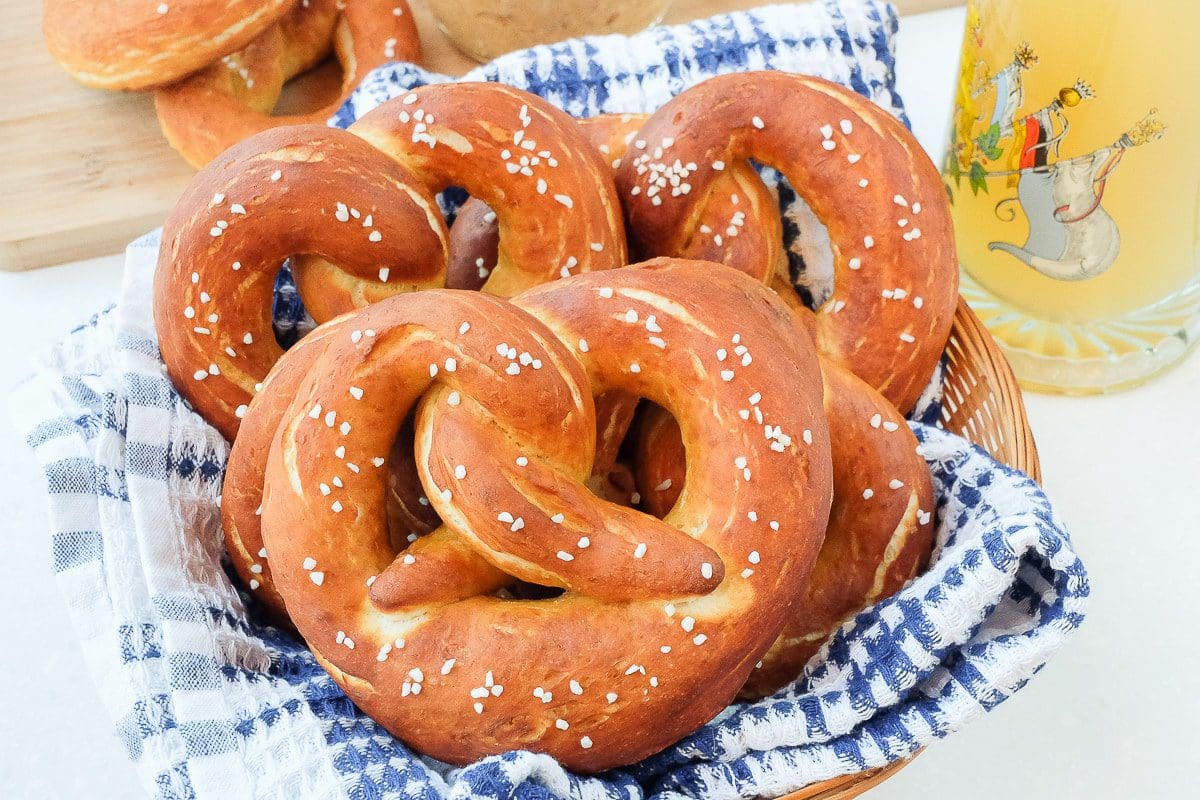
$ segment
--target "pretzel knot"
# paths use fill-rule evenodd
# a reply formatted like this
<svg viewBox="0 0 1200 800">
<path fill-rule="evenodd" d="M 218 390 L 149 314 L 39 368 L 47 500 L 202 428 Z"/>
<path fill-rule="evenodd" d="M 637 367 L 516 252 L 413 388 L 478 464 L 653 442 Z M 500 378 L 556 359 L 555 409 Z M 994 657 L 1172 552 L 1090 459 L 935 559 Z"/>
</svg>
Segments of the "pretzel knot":
<svg viewBox="0 0 1200 800">
<path fill-rule="evenodd" d="M 825 537 L 813 571 L 783 631 L 752 673 L 740 694 L 752 698 L 763 697 L 794 681 L 836 627 L 852 614 L 896 592 L 927 563 L 933 540 L 932 512 L 934 500 L 929 472 L 914 434 L 894 406 L 860 379 L 825 359 L 821 359 L 825 410 L 829 426 L 833 475 L 833 501 Z M 669 512 L 686 486 L 684 447 L 676 422 L 666 411 L 653 406 L 647 409 L 638 432 L 635 471 L 645 510 L 660 518 Z"/>
<path fill-rule="evenodd" d="M 482 294 L 441 290 L 394 297 L 322 329 L 292 381 L 272 381 L 255 402 L 249 420 L 281 407 L 265 471 L 262 528 L 275 580 L 298 631 L 354 701 L 381 724 L 428 755 L 457 763 L 512 749 L 531 748 L 553 755 L 570 768 L 595 771 L 639 760 L 698 727 L 726 705 L 779 632 L 816 556 L 829 510 L 831 469 L 817 358 L 806 338 L 789 335 L 789 313 L 767 288 L 736 271 L 665 259 L 647 268 L 581 275 L 535 288 L 506 303 Z M 688 457 L 686 491 L 663 521 L 596 498 L 584 486 L 595 451 L 595 395 L 611 389 L 651 398 L 678 419 Z M 384 509 L 387 456 L 404 416 L 415 403 L 417 470 L 444 526 L 398 552 L 389 539 Z M 518 600 L 508 591 L 520 581 L 564 590 L 552 599 Z M 716 352 L 732 345 L 754 355 L 733 365 L 719 360 Z M 463 592 L 457 578 L 490 572 L 499 578 Z M 738 414 L 748 403 L 758 410 L 757 420 Z M 293 370 L 289 354 L 278 371 Z"/>
</svg>

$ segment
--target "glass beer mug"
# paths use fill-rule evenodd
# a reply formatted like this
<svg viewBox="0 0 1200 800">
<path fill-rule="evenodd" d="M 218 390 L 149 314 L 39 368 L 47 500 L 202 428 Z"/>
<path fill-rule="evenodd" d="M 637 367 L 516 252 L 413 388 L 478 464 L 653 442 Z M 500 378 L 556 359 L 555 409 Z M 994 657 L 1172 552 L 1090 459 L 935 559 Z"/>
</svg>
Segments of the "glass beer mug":
<svg viewBox="0 0 1200 800">
<path fill-rule="evenodd" d="M 1200 49 L 1194 40 L 1200 29 L 1200 4 L 1178 0 L 970 0 L 944 175 L 953 206 L 964 297 L 1000 342 L 1023 385 L 1067 394 L 1110 391 L 1139 383 L 1181 359 L 1200 331 Z"/>
</svg>

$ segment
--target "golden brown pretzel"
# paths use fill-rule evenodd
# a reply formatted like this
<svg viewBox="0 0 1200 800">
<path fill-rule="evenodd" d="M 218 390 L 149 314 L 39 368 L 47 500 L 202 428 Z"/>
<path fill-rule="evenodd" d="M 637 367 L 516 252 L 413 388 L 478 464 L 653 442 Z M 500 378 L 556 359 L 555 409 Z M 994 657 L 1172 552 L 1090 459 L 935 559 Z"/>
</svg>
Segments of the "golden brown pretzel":
<svg viewBox="0 0 1200 800">
<path fill-rule="evenodd" d="M 632 249 L 645 255 L 678 253 L 696 233 L 709 200 L 729 166 L 751 158 L 779 169 L 828 229 L 834 257 L 834 288 L 831 296 L 810 320 L 819 351 L 851 370 L 905 412 L 911 410 L 943 352 L 957 297 L 958 271 L 947 200 L 938 173 L 912 135 L 892 116 L 852 91 L 820 79 L 777 72 L 756 72 L 714 77 L 676 96 L 646 121 L 617 174 Z"/>
<path fill-rule="evenodd" d="M 449 84 L 424 87 L 381 106 L 346 132 L 315 126 L 273 128 L 227 151 L 196 176 L 166 222 L 155 285 L 155 316 L 163 356 L 172 379 L 195 408 L 231 440 L 253 392 L 282 352 L 272 337 L 270 306 L 277 265 L 290 255 L 300 295 L 318 323 L 393 294 L 443 285 L 447 252 L 445 225 L 431 195 L 450 183 L 464 185 L 498 209 L 503 260 L 482 289 L 504 297 L 568 271 L 583 272 L 625 264 L 624 236 L 611 176 L 569 117 L 533 95 L 496 84 Z M 501 155 L 530 152 L 523 144 L 535 141 L 531 165 Z"/>
<path fill-rule="evenodd" d="M 238 51 L 281 18 L 289 9 L 294 0 L 130 0 L 44 0 L 43 30 L 50 52 L 68 72 L 85 84 L 106 89 L 138 89 L 168 83 L 202 68 L 228 53 Z"/>
<path fill-rule="evenodd" d="M 286 621 L 288 616 L 282 599 L 274 585 L 261 532 L 262 480 L 272 436 L 278 420 L 306 373 L 307 367 L 328 344 L 330 335 L 343 330 L 339 318 L 320 326 L 298 342 L 276 363 L 262 383 L 262 389 L 251 401 L 233 444 L 226 468 L 221 501 L 222 522 L 227 548 L 232 564 L 245 584 L 271 612 L 277 621 Z"/>
<path fill-rule="evenodd" d="M 336 319 L 317 328 L 281 357 L 263 382 L 263 390 L 250 401 L 249 409 L 235 439 L 227 466 L 221 508 L 224 535 L 231 562 L 245 584 L 280 624 L 290 622 L 283 600 L 275 587 L 261 529 L 262 485 L 271 438 L 307 369 L 333 334 L 345 328 Z M 386 500 L 388 527 L 393 545 L 398 549 L 408 546 L 410 555 L 438 551 L 445 569 L 434 571 L 423 587 L 415 587 L 426 597 L 439 593 L 447 597 L 469 596 L 503 587 L 508 578 L 485 561 L 469 553 L 458 539 L 442 536 L 418 540 L 436 529 L 440 522 L 418 477 L 412 446 L 415 436 L 411 414 L 402 424 L 389 455 Z M 612 425 L 612 433 L 598 425 L 593 471 L 586 484 L 593 493 L 619 505 L 633 505 L 634 477 L 627 467 L 615 463 L 615 450 L 628 427 L 636 403 L 625 402 L 623 393 L 611 392 L 596 398 L 596 417 Z M 362 465 L 355 464 L 347 469 L 355 475 Z M 607 443 L 613 443 L 611 452 L 602 452 Z M 608 409 L 615 402 L 622 407 L 616 411 Z M 595 470 L 595 463 L 605 463 L 603 470 Z M 673 433 L 680 442 L 677 426 Z"/>
<path fill-rule="evenodd" d="M 907 409 L 916 398 L 943 349 L 957 286 L 944 199 L 929 177 L 931 169 L 908 134 L 886 115 L 850 93 L 821 82 L 774 73 L 750 75 L 747 87 L 722 78 L 704 83 L 673 100 L 639 130 L 632 157 L 627 154 L 618 175 L 627 205 L 631 240 L 666 253 L 685 246 L 729 166 L 752 157 L 778 167 L 829 226 L 835 254 L 835 293 L 816 316 L 805 308 L 780 269 L 767 279 L 795 314 L 796 327 L 813 333 L 822 355 L 835 468 L 835 509 L 817 570 L 791 621 L 744 690 L 750 696 L 765 694 L 794 679 L 836 624 L 847 614 L 897 590 L 915 571 L 930 549 L 932 491 L 928 471 L 901 416 L 886 399 L 842 368 L 866 375 Z M 635 468 L 645 508 L 663 514 L 685 488 L 682 444 L 670 415 L 652 410 L 639 435 Z M 899 207 L 930 230 L 928 234 L 904 217 L 897 237 L 861 238 L 860 248 L 878 253 L 881 265 L 864 264 L 865 257 L 842 255 L 859 221 L 851 214 L 875 211 L 872 221 L 881 219 L 879 194 L 886 194 L 886 212 Z M 862 172 L 874 158 L 903 159 L 903 170 Z M 805 110 L 801 121 L 785 111 L 791 105 Z M 868 485 L 885 473 L 888 490 Z M 848 211 L 837 207 L 853 185 Z M 936 195 L 926 209 L 921 204 L 927 189 Z M 931 313 L 932 322 L 918 319 L 922 308 Z M 854 187 L 849 174 L 857 169 L 862 175 Z M 871 148 L 872 159 L 857 151 L 857 147 Z M 914 159 L 925 168 L 908 172 Z M 892 370 L 907 370 L 897 382 Z M 862 313 L 842 314 L 852 305 Z M 879 438 L 880 425 L 892 436 Z M 913 329 L 924 337 L 917 346 Z"/>
<path fill-rule="evenodd" d="M 825 410 L 829 424 L 834 485 L 832 506 L 826 535 L 809 582 L 793 608 L 786 627 L 750 677 L 741 694 L 753 698 L 767 695 L 795 680 L 838 624 L 855 612 L 895 593 L 922 569 L 929 556 L 933 539 L 933 493 L 927 465 L 918 453 L 918 442 L 903 418 L 885 398 L 849 372 L 822 359 Z M 660 518 L 668 513 L 686 487 L 684 449 L 677 424 L 667 411 L 653 406 L 643 415 L 638 432 L 636 472 L 644 509 Z"/>
<path fill-rule="evenodd" d="M 221 510 L 226 545 L 232 563 L 242 581 L 280 624 L 290 624 L 288 613 L 274 583 L 261 530 L 262 485 L 271 438 L 301 378 L 330 334 L 343 329 L 333 320 L 300 341 L 280 359 L 263 382 L 264 390 L 255 396 L 233 444 L 226 471 Z M 446 587 L 437 591 L 448 596 L 464 593 L 468 596 L 501 588 L 507 577 L 486 562 L 461 549 L 461 540 L 440 537 L 417 541 L 437 528 L 440 521 L 421 484 L 411 446 L 415 436 L 411 414 L 402 424 L 388 459 L 386 502 L 387 524 L 394 548 L 410 547 L 410 553 L 458 548 L 454 562 L 439 572 L 422 588 L 427 597 L 434 582 Z M 598 496 L 621 505 L 633 505 L 634 477 L 627 467 L 612 463 L 616 454 L 601 453 L 605 430 L 599 429 L 595 462 L 603 461 L 609 466 L 589 477 L 586 485 Z M 622 437 L 630 421 L 619 416 L 612 421 Z M 600 409 L 610 394 L 597 398 L 597 418 L 602 419 Z M 635 406 L 628 404 L 630 414 Z"/>
<path fill-rule="evenodd" d="M 783 631 L 742 689 L 743 696 L 762 697 L 794 681 L 836 627 L 854 613 L 895 593 L 927 565 L 932 547 L 934 497 L 928 466 L 919 454 L 918 441 L 896 408 L 861 379 L 823 359 L 826 410 L 830 428 L 834 483 L 834 498 L 825 539 L 810 579 Z"/>
<path fill-rule="evenodd" d="M 664 517 L 676 503 L 684 488 L 686 464 L 686 452 L 678 427 L 670 413 L 658 406 L 647 403 L 639 410 L 634 432 L 634 475 L 643 510 L 659 518 Z M 831 457 L 834 443 L 831 438 Z"/>
<path fill-rule="evenodd" d="M 294 5 L 287 15 L 244 48 L 171 85 L 156 90 L 155 103 L 160 124 L 169 142 L 192 165 L 200 168 L 230 146 L 268 128 L 288 124 L 324 124 L 371 70 L 390 61 L 420 61 L 420 46 L 416 28 L 406 0 L 308 0 Z M 308 113 L 289 116 L 271 115 L 288 80 L 317 65 L 333 47 L 343 70 L 341 94 L 333 102 Z"/>
<path fill-rule="evenodd" d="M 311 363 L 275 433 L 268 462 L 262 521 L 275 579 L 297 628 L 352 700 L 383 725 L 427 755 L 457 763 L 519 747 L 549 753 L 571 769 L 594 771 L 639 760 L 699 726 L 728 703 L 781 628 L 819 546 L 829 501 L 830 466 L 815 354 L 802 337 L 788 336 L 788 313 L 761 284 L 731 270 L 674 262 L 648 269 L 584 275 L 538 287 L 507 304 L 473 292 L 426 292 L 388 299 L 345 321 Z M 592 394 L 612 389 L 648 396 L 673 411 L 696 458 L 687 466 L 694 492 L 663 521 L 601 502 L 584 488 L 595 445 Z M 555 600 L 520 601 L 480 595 L 427 600 L 426 581 L 446 569 L 435 550 L 394 553 L 383 515 L 384 471 L 377 467 L 409 406 L 418 401 L 417 444 L 422 480 L 447 526 L 421 541 L 456 538 L 509 575 L 567 590 Z M 743 342 L 757 357 L 727 379 L 714 351 L 732 341 Z M 756 391 L 765 420 L 779 427 L 771 440 L 734 410 Z M 661 348 L 643 325 L 650 312 L 661 320 Z"/>
</svg>

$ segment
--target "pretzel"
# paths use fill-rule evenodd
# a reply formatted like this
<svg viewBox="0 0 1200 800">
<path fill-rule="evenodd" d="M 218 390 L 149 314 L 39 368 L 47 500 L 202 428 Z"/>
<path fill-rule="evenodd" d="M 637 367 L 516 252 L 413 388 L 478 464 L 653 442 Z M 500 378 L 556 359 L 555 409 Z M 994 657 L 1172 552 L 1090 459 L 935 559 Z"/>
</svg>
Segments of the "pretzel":
<svg viewBox="0 0 1200 800">
<path fill-rule="evenodd" d="M 918 452 L 918 441 L 893 405 L 853 374 L 823 359 L 824 407 L 829 423 L 834 491 L 827 532 L 809 582 L 793 608 L 785 629 L 750 676 L 740 694 L 750 698 L 763 697 L 794 681 L 831 633 L 849 615 L 895 593 L 926 565 L 933 542 L 933 494 L 928 468 Z M 645 511 L 661 518 L 669 512 L 685 488 L 683 443 L 673 417 L 655 405 L 644 415 L 637 440 L 636 473 Z"/>
<path fill-rule="evenodd" d="M 424 87 L 381 106 L 346 132 L 315 126 L 290 126 L 268 130 L 230 149 L 195 176 L 166 223 L 155 282 L 155 319 L 167 372 L 186 399 L 228 439 L 233 439 L 255 389 L 281 354 L 271 328 L 272 287 L 279 262 L 291 255 L 298 289 L 308 311 L 318 323 L 394 294 L 443 285 L 447 258 L 446 228 L 432 194 L 452 183 L 465 186 L 497 209 L 501 228 L 501 262 L 482 289 L 504 297 L 561 274 L 611 268 L 626 263 L 623 230 L 610 174 L 567 115 L 528 93 L 495 84 L 449 84 Z"/>
<path fill-rule="evenodd" d="M 626 156 L 618 172 L 634 247 L 670 253 L 711 235 L 700 227 L 712 198 L 723 196 L 722 182 L 733 163 L 745 166 L 750 157 L 779 167 L 829 227 L 835 255 L 835 293 L 816 316 L 801 302 L 782 270 L 783 262 L 765 279 L 793 311 L 797 329 L 809 330 L 817 341 L 826 382 L 826 404 L 834 445 L 835 507 L 818 568 L 786 629 L 743 690 L 747 696 L 760 696 L 791 682 L 844 616 L 897 590 L 918 568 L 930 550 L 932 491 L 927 468 L 916 452 L 916 441 L 891 403 L 844 369 L 866 375 L 905 408 L 911 407 L 944 347 L 957 286 L 944 201 L 926 162 L 903 180 L 883 169 L 855 180 L 865 203 L 835 217 L 838 180 L 843 190 L 863 156 L 852 149 L 843 159 L 838 151 L 861 146 L 886 159 L 912 162 L 916 144 L 893 120 L 850 94 L 819 81 L 772 73 L 752 75 L 746 87 L 718 78 L 686 92 L 645 123 L 633 142 L 635 157 Z M 665 514 L 684 487 L 682 442 L 670 416 L 652 409 L 638 436 L 635 469 L 645 509 Z M 887 196 L 885 211 L 904 207 L 934 235 L 922 233 L 903 217 L 897 241 L 862 238 L 862 249 L 879 252 L 881 267 L 869 270 L 860 256 L 842 256 L 857 219 L 881 219 L 879 194 Z M 895 382 L 891 371 L 910 349 L 909 378 Z M 921 348 L 912 348 L 917 323 L 930 326 Z M 750 249 L 732 260 L 755 264 L 766 258 Z M 933 200 L 920 207 L 925 189 L 912 190 L 914 184 L 932 189 Z M 780 109 L 804 108 L 805 119 L 798 121 Z M 916 318 L 922 307 L 936 316 L 927 324 Z M 877 139 L 855 145 L 855 130 Z M 869 485 L 877 476 L 887 476 L 886 489 Z M 820 145 L 815 151 L 807 138 L 818 133 Z M 867 313 L 841 314 L 851 304 Z M 749 217 L 750 227 L 761 224 L 762 214 Z M 836 120 L 836 131 L 821 119 Z M 893 435 L 880 438 L 880 426 Z"/>
<path fill-rule="evenodd" d="M 199 168 L 236 143 L 266 129 L 285 124 L 325 124 L 370 71 L 390 61 L 419 61 L 421 52 L 416 28 L 406 0 L 308 0 L 294 5 L 288 14 L 239 52 L 232 53 L 179 82 L 155 91 L 155 105 L 161 128 L 172 146 L 192 165 Z M 320 63 L 333 47 L 343 71 L 340 94 L 334 101 L 308 113 L 285 116 L 271 115 L 288 81 Z"/>
<path fill-rule="evenodd" d="M 299 632 L 354 702 L 389 730 L 429 756 L 456 764 L 520 747 L 550 754 L 570 769 L 592 772 L 637 761 L 703 724 L 728 703 L 780 629 L 815 557 L 829 508 L 830 465 L 815 353 L 803 337 L 790 336 L 788 313 L 762 284 L 733 271 L 666 260 L 644 269 L 582 275 L 538 287 L 507 303 L 476 293 L 433 291 L 395 297 L 367 308 L 325 335 L 290 400 L 271 440 L 261 521 L 275 581 Z M 585 489 L 595 442 L 594 394 L 614 389 L 651 398 L 674 412 L 688 441 L 690 491 L 662 522 L 597 498 Z M 397 555 L 389 540 L 383 508 L 387 451 L 406 412 L 418 400 L 416 439 L 421 479 L 446 526 Z M 499 594 L 443 597 L 443 586 L 459 562 L 455 541 L 513 579 L 566 590 L 553 600 L 510 600 Z M 756 357 L 729 377 L 714 351 L 732 341 L 743 342 Z M 735 413 L 754 392 L 775 437 Z M 254 416 L 283 385 L 275 379 L 250 410 Z M 660 332 L 646 329 L 652 315 Z"/>
<path fill-rule="evenodd" d="M 230 559 L 241 580 L 278 623 L 291 625 L 287 609 L 274 584 L 261 529 L 262 483 L 272 436 L 307 369 L 333 333 L 347 329 L 337 319 L 317 328 L 283 355 L 263 381 L 262 389 L 251 401 L 228 460 L 221 507 L 224 535 Z M 435 530 L 440 522 L 420 481 L 411 445 L 416 437 L 411 416 L 404 420 L 388 457 L 386 508 L 389 536 L 396 550 L 410 545 L 410 554 L 454 546 L 439 537 L 420 539 Z M 615 463 L 616 449 L 628 428 L 635 404 L 614 414 L 605 411 L 605 401 L 625 395 L 615 392 L 596 397 L 597 420 L 608 419 L 613 428 L 610 433 L 598 424 L 595 463 L 605 463 L 603 470 L 594 469 L 586 483 L 593 493 L 619 505 L 633 505 L 635 477 L 627 467 Z M 480 559 L 458 551 L 456 563 L 432 580 L 453 581 L 442 590 L 447 597 L 467 596 L 503 588 L 508 577 Z M 607 443 L 614 442 L 610 453 L 601 452 Z M 674 430 L 676 441 L 681 442 L 677 426 Z"/>
<path fill-rule="evenodd" d="M 310 365 L 328 345 L 333 335 L 350 335 L 352 315 L 344 315 L 317 328 L 285 353 L 264 380 L 262 390 L 254 397 L 232 447 L 227 465 L 221 505 L 222 524 L 230 560 L 242 580 L 276 622 L 290 626 L 291 621 L 283 600 L 275 586 L 262 533 L 263 478 L 272 437 Z M 390 542 L 395 549 L 406 547 L 437 528 L 439 521 L 417 476 L 412 448 L 414 438 L 413 421 L 409 416 L 402 424 L 391 452 L 387 456 L 388 465 L 385 504 Z M 502 587 L 506 578 L 487 563 L 464 554 L 453 573 L 446 572 L 443 580 L 453 580 L 457 591 L 486 592 Z M 416 544 L 410 552 L 420 552 L 423 547 L 438 546 L 444 536 Z M 441 547 L 454 547 L 456 540 L 451 539 Z"/>
<path fill-rule="evenodd" d="M 697 236 L 705 210 L 730 165 L 752 159 L 779 169 L 828 229 L 834 257 L 833 295 L 807 321 L 821 353 L 851 370 L 904 412 L 911 410 L 944 350 L 956 304 L 958 275 L 948 203 L 938 172 L 910 133 L 893 117 L 852 91 L 820 79 L 777 72 L 756 72 L 714 77 L 676 96 L 645 122 L 617 174 L 632 249 L 646 256 L 677 254 Z"/>
<path fill-rule="evenodd" d="M 50 52 L 73 77 L 87 85 L 107 89 L 139 89 L 169 83 L 202 68 L 225 55 L 240 50 L 285 15 L 294 0 L 169 0 L 161 3 L 148 0 L 44 0 L 43 31 Z"/>
<path fill-rule="evenodd" d="M 839 354 L 835 350 L 822 359 L 835 465 L 835 505 L 816 571 L 782 633 L 741 691 L 747 697 L 763 696 L 794 680 L 838 623 L 853 612 L 895 592 L 921 567 L 932 546 L 932 488 L 926 465 L 916 452 L 916 440 L 891 404 L 868 386 L 836 366 Z M 784 274 L 779 216 L 769 195 L 746 160 L 731 160 L 720 168 L 695 212 L 701 223 L 663 240 L 661 252 L 691 251 L 707 245 L 706 257 L 720 256 L 772 285 L 794 312 L 797 328 L 813 330 L 815 317 L 802 303 Z M 660 410 L 651 413 L 637 439 L 635 471 L 643 507 L 660 517 L 668 512 L 684 488 L 684 446 L 672 417 Z M 627 142 L 657 162 L 675 146 L 649 148 L 642 132 L 614 136 L 607 131 L 618 127 L 615 116 L 589 123 L 594 134 L 598 127 L 607 135 L 592 138 L 620 170 Z M 460 228 L 472 232 L 477 248 L 487 248 L 486 226 L 480 220 L 481 211 L 468 205 L 450 230 L 459 252 L 471 252 L 462 246 Z M 744 204 L 750 210 L 749 225 L 712 224 L 714 207 L 738 196 L 767 199 Z M 890 289 L 901 284 L 871 284 L 888 273 L 867 276 L 844 270 L 841 285 L 877 296 L 901 294 Z M 665 177 L 666 187 L 636 185 L 629 190 L 635 198 L 644 191 L 652 199 L 687 197 L 682 174 Z M 678 173 L 696 172 L 696 165 L 680 159 L 669 165 Z M 727 183 L 734 174 L 744 175 L 741 188 L 731 190 Z M 636 399 L 626 396 L 623 410 L 630 412 Z M 619 442 L 626 428 L 622 427 L 609 439 Z M 881 476 L 890 476 L 879 486 L 866 485 Z M 904 263 L 899 269 L 913 270 L 915 265 Z"/>
</svg>

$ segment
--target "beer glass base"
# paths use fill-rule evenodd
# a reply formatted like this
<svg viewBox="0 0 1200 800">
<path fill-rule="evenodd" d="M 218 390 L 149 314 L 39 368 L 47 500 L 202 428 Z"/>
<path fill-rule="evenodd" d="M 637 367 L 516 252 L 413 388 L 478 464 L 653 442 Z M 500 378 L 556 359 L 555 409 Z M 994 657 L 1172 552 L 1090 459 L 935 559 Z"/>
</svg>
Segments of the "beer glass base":
<svg viewBox="0 0 1200 800">
<path fill-rule="evenodd" d="M 1071 322 L 1041 320 L 987 291 L 963 269 L 960 292 L 1000 344 L 1022 386 L 1032 391 L 1070 395 L 1086 395 L 1116 392 L 1142 384 L 1180 362 L 1200 337 L 1200 275 L 1176 293 L 1153 305 L 1116 318 L 1099 321 Z"/>
</svg>

